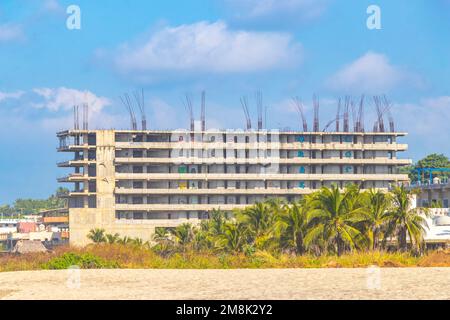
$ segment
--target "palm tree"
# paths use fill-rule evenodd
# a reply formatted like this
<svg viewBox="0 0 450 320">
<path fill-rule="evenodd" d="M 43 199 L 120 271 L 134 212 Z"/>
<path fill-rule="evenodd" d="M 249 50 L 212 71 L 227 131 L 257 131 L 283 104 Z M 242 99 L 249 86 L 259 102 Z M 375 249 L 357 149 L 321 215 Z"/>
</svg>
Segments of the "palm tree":
<svg viewBox="0 0 450 320">
<path fill-rule="evenodd" d="M 135 246 L 138 247 L 142 247 L 144 245 L 144 241 L 140 238 L 133 238 L 135 239 L 131 239 L 131 243 Z"/>
<path fill-rule="evenodd" d="M 283 206 L 284 210 L 280 210 L 277 216 L 277 231 L 280 241 L 281 248 L 293 248 L 297 254 L 302 254 L 306 251 L 305 246 L 304 239 L 308 230 L 308 217 L 309 209 L 306 200 L 289 205 L 287 204 Z"/>
<path fill-rule="evenodd" d="M 210 213 L 210 217 L 208 220 L 204 220 L 198 225 L 200 226 L 193 231 L 193 247 L 197 250 L 208 249 L 212 249 L 216 248 L 218 244 L 217 242 L 221 240 L 220 237 L 224 232 L 224 226 L 228 220 L 225 212 L 215 209 Z"/>
<path fill-rule="evenodd" d="M 258 202 L 252 206 L 236 212 L 237 221 L 241 223 L 248 228 L 248 235 L 250 238 L 249 240 L 253 242 L 257 248 L 266 248 L 274 239 L 273 235 L 274 231 L 275 223 L 275 216 L 270 209 L 270 207 L 265 203 Z"/>
<path fill-rule="evenodd" d="M 223 233 L 223 224 L 220 222 L 219 224 L 211 218 L 210 220 L 204 220 L 200 223 L 199 227 L 195 230 L 194 235 L 193 243 L 194 247 L 198 250 L 207 249 L 212 249 L 215 247 L 215 243 L 217 239 L 217 236 Z"/>
<path fill-rule="evenodd" d="M 111 234 L 107 234 L 105 235 L 106 241 L 109 244 L 113 244 L 117 243 L 120 238 L 120 235 L 117 233 L 113 234 L 115 235 Z"/>
<path fill-rule="evenodd" d="M 364 195 L 361 193 L 360 186 L 357 185 L 352 183 L 345 186 L 345 194 L 347 194 L 346 204 L 347 210 L 351 211 L 354 209 L 356 209 L 361 206 L 364 198 Z"/>
<path fill-rule="evenodd" d="M 346 247 L 355 248 L 361 246 L 364 242 L 364 236 L 354 225 L 362 219 L 358 216 L 363 210 L 359 203 L 360 194 L 352 189 L 346 189 L 342 194 L 337 186 L 334 185 L 330 188 L 324 187 L 319 191 L 312 195 L 309 205 L 311 206 L 311 220 L 312 226 L 305 237 L 304 241 L 307 246 L 323 238 L 324 242 L 335 250 L 339 256 L 343 253 Z"/>
<path fill-rule="evenodd" d="M 389 194 L 383 192 L 379 190 L 370 189 L 367 193 L 364 194 L 364 205 L 365 209 L 363 214 L 365 217 L 364 222 L 367 226 L 367 230 L 370 248 L 373 250 L 379 249 L 379 241 L 381 234 L 385 230 L 389 220 L 388 211 L 391 207 L 392 200 Z"/>
<path fill-rule="evenodd" d="M 168 232 L 166 228 L 161 227 L 157 227 L 156 229 L 155 227 L 155 232 L 153 236 L 153 240 L 158 243 L 163 242 L 161 241 L 166 241 L 168 238 Z"/>
<path fill-rule="evenodd" d="M 129 244 L 133 241 L 132 240 L 130 237 L 126 236 L 122 238 L 119 238 L 117 241 L 117 243 L 125 245 Z"/>
<path fill-rule="evenodd" d="M 388 230 L 388 234 L 397 236 L 398 244 L 398 248 L 402 251 L 407 251 L 407 238 L 409 238 L 413 247 L 420 249 L 423 247 L 423 237 L 428 227 L 425 217 L 429 212 L 423 208 L 412 208 L 412 192 L 407 190 L 403 185 L 401 186 L 397 186 L 392 190 L 393 198 L 393 207 L 392 211 L 388 213 L 389 223 Z"/>
<path fill-rule="evenodd" d="M 213 247 L 213 243 L 210 238 L 207 230 L 204 230 L 205 226 L 203 223 L 199 229 L 194 232 L 193 241 L 193 248 L 198 251 L 200 251 L 204 249 L 210 249 Z"/>
<path fill-rule="evenodd" d="M 104 229 L 94 228 L 96 229 L 91 229 L 87 237 L 93 242 L 96 243 L 102 243 L 106 241 L 105 235 L 105 231 Z"/>
<path fill-rule="evenodd" d="M 157 227 L 153 236 L 153 240 L 157 243 L 157 245 L 156 249 L 160 251 L 161 252 L 166 252 L 173 243 L 171 239 L 169 238 L 170 234 L 167 228 L 161 227 Z M 151 247 L 151 244 L 149 242 L 148 247 Z"/>
<path fill-rule="evenodd" d="M 225 212 L 218 210 L 213 210 L 211 213 L 211 218 L 207 221 L 209 233 L 213 236 L 215 236 L 223 233 L 223 229 L 226 222 L 227 221 Z"/>
<path fill-rule="evenodd" d="M 267 207 L 264 203 L 258 202 L 252 206 L 245 209 L 237 213 L 238 220 L 248 225 L 249 230 L 254 237 L 256 238 L 264 233 L 268 229 L 269 223 L 270 217 L 269 219 L 270 213 Z"/>
<path fill-rule="evenodd" d="M 246 233 L 245 235 L 247 229 L 244 224 L 237 222 L 229 222 L 224 225 L 224 233 L 218 237 L 220 238 L 219 245 L 223 248 L 233 251 L 237 252 L 242 250 L 242 247 L 245 243 L 246 237 Z"/>
<path fill-rule="evenodd" d="M 273 198 L 266 200 L 265 203 L 272 215 L 275 217 L 279 216 L 280 214 L 284 213 L 285 209 L 286 202 L 282 199 L 278 198 Z"/>
<path fill-rule="evenodd" d="M 173 234 L 176 240 L 176 242 L 183 246 L 187 245 L 193 238 L 193 234 L 192 225 L 188 223 L 184 223 L 172 230 L 172 234 Z"/>
</svg>

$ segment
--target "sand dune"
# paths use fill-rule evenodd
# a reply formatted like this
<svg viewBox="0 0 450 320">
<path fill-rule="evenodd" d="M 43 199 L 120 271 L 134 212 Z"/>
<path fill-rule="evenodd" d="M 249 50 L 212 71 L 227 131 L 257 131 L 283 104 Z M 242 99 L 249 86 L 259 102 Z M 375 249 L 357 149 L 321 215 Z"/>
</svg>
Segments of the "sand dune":
<svg viewBox="0 0 450 320">
<path fill-rule="evenodd" d="M 450 268 L 396 268 L 368 269 L 361 268 L 357 269 L 314 269 L 206 270 L 95 270 L 33 271 L 0 273 L 0 299 L 209 299 L 450 299 Z"/>
</svg>

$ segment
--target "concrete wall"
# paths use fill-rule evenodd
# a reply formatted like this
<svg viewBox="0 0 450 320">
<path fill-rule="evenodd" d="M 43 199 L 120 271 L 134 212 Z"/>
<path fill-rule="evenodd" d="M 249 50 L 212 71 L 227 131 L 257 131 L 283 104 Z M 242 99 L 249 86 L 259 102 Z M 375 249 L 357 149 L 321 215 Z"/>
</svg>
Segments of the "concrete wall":
<svg viewBox="0 0 450 320">
<path fill-rule="evenodd" d="M 115 201 L 114 193 L 115 185 L 115 169 L 114 165 L 115 149 L 115 136 L 113 130 L 97 131 L 97 142 L 96 157 L 97 161 L 96 180 L 97 195 L 96 208 L 69 208 L 70 243 L 74 245 L 84 245 L 88 243 L 87 235 L 91 229 L 98 228 L 102 228 L 109 229 L 114 224 L 115 218 L 115 213 L 114 209 Z"/>
<path fill-rule="evenodd" d="M 421 188 L 421 192 L 417 197 L 417 206 L 421 207 L 424 206 L 429 206 L 433 203 L 439 203 L 446 208 L 450 207 L 450 185 L 445 185 L 439 186 L 435 185 L 431 187 L 429 186 L 424 186 Z"/>
</svg>

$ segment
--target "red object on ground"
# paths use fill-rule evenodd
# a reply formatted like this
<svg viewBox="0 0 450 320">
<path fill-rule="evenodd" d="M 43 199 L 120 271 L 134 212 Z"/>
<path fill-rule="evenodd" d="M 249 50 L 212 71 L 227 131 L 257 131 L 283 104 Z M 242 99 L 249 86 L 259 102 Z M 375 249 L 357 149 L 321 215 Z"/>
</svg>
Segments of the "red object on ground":
<svg viewBox="0 0 450 320">
<path fill-rule="evenodd" d="M 37 228 L 37 226 L 35 222 L 19 222 L 18 225 L 18 232 L 20 233 L 24 233 L 35 232 Z"/>
</svg>

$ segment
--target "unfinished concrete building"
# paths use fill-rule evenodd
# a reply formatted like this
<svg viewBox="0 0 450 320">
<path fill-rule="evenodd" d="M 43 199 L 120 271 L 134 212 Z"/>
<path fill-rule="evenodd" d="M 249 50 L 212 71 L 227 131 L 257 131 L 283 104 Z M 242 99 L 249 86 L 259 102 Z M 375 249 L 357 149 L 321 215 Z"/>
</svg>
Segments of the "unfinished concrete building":
<svg viewBox="0 0 450 320">
<path fill-rule="evenodd" d="M 75 186 L 69 197 L 71 244 L 84 244 L 87 240 L 86 235 L 93 227 L 101 227 L 112 233 L 150 239 L 154 227 L 172 227 L 184 222 L 208 218 L 208 212 L 214 209 L 231 210 L 272 197 L 283 197 L 290 201 L 299 199 L 301 195 L 335 183 L 341 187 L 351 183 L 359 184 L 363 188 L 388 188 L 389 184 L 408 180 L 407 175 L 397 173 L 398 166 L 410 164 L 410 160 L 398 159 L 397 153 L 406 149 L 407 145 L 397 143 L 397 138 L 404 133 L 259 132 L 239 131 L 196 132 L 168 131 L 132 131 L 98 130 L 94 131 L 73 130 L 58 133 L 61 143 L 59 151 L 74 153 L 74 158 L 66 162 L 59 163 L 59 167 L 75 167 L 75 172 L 57 180 L 61 182 L 72 182 Z"/>
<path fill-rule="evenodd" d="M 69 194 L 70 242 L 76 245 L 85 245 L 88 241 L 86 236 L 92 228 L 102 228 L 111 233 L 151 240 L 155 227 L 174 227 L 185 222 L 195 223 L 208 218 L 211 211 L 217 209 L 229 211 L 271 198 L 284 198 L 289 201 L 300 199 L 303 195 L 334 183 L 343 188 L 348 184 L 353 183 L 365 188 L 389 189 L 390 184 L 408 181 L 408 175 L 398 173 L 399 166 L 411 164 L 411 160 L 397 158 L 398 152 L 406 150 L 408 145 L 398 143 L 396 139 L 407 134 L 392 130 L 385 132 L 379 116 L 372 132 L 364 132 L 361 107 L 354 128 L 350 131 L 348 120 L 348 107 L 351 101 L 346 101 L 343 115 L 335 117 L 336 129 L 331 132 L 325 130 L 332 122 L 322 131 L 318 130 L 318 102 L 315 108 L 314 130 L 308 132 L 301 105 L 296 101 L 303 120 L 303 131 L 273 130 L 263 130 L 262 107 L 258 107 L 258 129 L 251 129 L 246 99 L 242 100 L 246 118 L 247 130 L 206 130 L 204 118 L 204 95 L 202 96 L 202 125 L 195 129 L 190 102 L 191 129 L 167 131 L 146 130 L 144 120 L 142 130 L 138 130 L 131 110 L 132 130 L 88 130 L 86 121 L 80 129 L 76 122 L 74 129 L 57 133 L 60 143 L 58 151 L 74 153 L 72 160 L 59 163 L 59 167 L 75 168 L 73 172 L 57 181 L 73 183 L 74 187 Z M 340 131 L 339 123 L 342 117 L 344 131 Z"/>
</svg>

